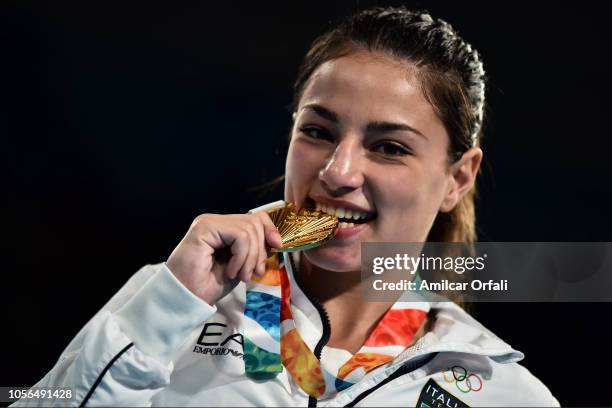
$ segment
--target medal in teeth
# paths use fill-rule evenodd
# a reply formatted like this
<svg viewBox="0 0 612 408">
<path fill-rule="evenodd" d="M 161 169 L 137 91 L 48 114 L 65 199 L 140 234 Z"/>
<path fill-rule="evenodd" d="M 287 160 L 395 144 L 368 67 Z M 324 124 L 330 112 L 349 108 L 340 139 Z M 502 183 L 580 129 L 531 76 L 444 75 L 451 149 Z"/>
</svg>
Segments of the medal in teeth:
<svg viewBox="0 0 612 408">
<path fill-rule="evenodd" d="M 268 214 L 280 233 L 282 240 L 282 248 L 272 248 L 272 252 L 290 252 L 317 247 L 333 237 L 338 227 L 338 217 L 334 215 L 326 213 L 320 209 L 312 210 L 302 207 L 298 212 L 294 203 L 286 203 L 284 207 L 268 210 Z"/>
</svg>

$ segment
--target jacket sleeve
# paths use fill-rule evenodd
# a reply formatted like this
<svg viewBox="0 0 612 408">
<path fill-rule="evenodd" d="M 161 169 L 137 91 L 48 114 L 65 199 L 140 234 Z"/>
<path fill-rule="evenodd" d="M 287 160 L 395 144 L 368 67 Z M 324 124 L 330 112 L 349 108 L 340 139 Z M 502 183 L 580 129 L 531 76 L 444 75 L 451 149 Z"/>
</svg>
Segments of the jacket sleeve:
<svg viewBox="0 0 612 408">
<path fill-rule="evenodd" d="M 217 309 L 197 297 L 177 280 L 164 263 L 142 267 L 81 330 L 64 351 L 55 365 L 34 387 L 64 387 L 72 390 L 72 398 L 68 400 L 18 400 L 11 406 L 39 406 L 43 405 L 78 406 L 150 406 L 152 397 L 168 385 L 173 368 L 172 357 L 194 329 L 212 316 Z"/>
</svg>

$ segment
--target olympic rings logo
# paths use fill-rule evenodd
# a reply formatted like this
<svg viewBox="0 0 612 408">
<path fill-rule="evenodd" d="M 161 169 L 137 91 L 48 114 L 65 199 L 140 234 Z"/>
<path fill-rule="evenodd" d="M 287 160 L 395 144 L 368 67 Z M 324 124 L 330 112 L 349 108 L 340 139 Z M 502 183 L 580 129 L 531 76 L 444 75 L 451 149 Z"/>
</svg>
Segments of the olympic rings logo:
<svg viewBox="0 0 612 408">
<path fill-rule="evenodd" d="M 483 385 L 483 381 L 477 374 L 473 373 L 469 373 L 463 366 L 456 365 L 442 372 L 445 382 L 450 383 L 454 382 L 456 386 L 461 392 L 465 393 L 469 393 L 470 391 L 477 392 L 481 390 Z M 448 378 L 446 371 L 450 371 L 452 374 L 452 378 Z"/>
</svg>

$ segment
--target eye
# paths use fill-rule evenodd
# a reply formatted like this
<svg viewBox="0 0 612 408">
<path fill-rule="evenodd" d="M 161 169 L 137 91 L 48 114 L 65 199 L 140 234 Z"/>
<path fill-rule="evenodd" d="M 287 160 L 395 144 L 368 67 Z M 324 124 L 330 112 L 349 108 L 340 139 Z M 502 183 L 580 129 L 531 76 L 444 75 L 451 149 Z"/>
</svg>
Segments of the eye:
<svg viewBox="0 0 612 408">
<path fill-rule="evenodd" d="M 317 127 L 310 126 L 307 126 L 300 128 L 300 131 L 309 137 L 309 138 L 326 141 L 333 142 L 333 136 L 328 132 L 324 129 Z"/>
<path fill-rule="evenodd" d="M 388 141 L 384 141 L 377 144 L 372 147 L 372 151 L 385 155 L 390 156 L 403 156 L 411 154 L 410 149 L 396 142 Z"/>
</svg>

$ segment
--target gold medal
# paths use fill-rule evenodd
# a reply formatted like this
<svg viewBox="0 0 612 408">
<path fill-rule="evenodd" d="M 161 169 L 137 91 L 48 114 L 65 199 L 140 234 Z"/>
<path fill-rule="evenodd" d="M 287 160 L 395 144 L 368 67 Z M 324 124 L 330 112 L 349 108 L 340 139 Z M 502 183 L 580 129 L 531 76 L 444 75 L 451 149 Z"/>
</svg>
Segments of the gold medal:
<svg viewBox="0 0 612 408">
<path fill-rule="evenodd" d="M 301 208 L 298 212 L 294 203 L 287 203 L 284 207 L 271 209 L 267 211 L 272 221 L 278 229 L 282 239 L 282 247 L 278 249 L 272 247 L 271 252 L 290 252 L 309 249 L 319 246 L 334 236 L 338 225 L 338 218 L 320 211 Z"/>
</svg>

